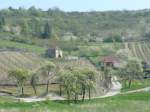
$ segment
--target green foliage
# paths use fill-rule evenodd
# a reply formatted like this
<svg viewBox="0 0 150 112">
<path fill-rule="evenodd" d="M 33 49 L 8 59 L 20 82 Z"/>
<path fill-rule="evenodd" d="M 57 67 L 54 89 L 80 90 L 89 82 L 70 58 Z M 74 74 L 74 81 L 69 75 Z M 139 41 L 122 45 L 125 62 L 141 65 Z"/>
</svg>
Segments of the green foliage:
<svg viewBox="0 0 150 112">
<path fill-rule="evenodd" d="M 149 40 L 150 38 L 150 32 L 146 32 L 148 33 L 144 33 L 143 35 L 145 38 Z"/>
<path fill-rule="evenodd" d="M 31 45 L 20 43 L 7 40 L 0 40 L 0 48 L 11 48 L 9 49 L 13 48 L 11 49 L 17 49 L 29 51 L 33 52 L 37 54 L 45 54 L 46 49 L 42 47 Z"/>
<path fill-rule="evenodd" d="M 69 103 L 72 97 L 73 98 L 74 96 L 75 103 L 77 102 L 79 94 L 82 94 L 82 100 L 84 101 L 86 91 L 87 89 L 89 96 L 89 100 L 91 96 L 91 90 L 95 87 L 94 83 L 95 85 L 95 78 L 96 72 L 93 70 L 89 68 L 81 68 L 69 67 L 64 70 L 62 70 L 58 73 L 59 75 L 58 80 L 59 78 L 60 83 L 64 88 L 67 94 L 67 98 Z"/>
<path fill-rule="evenodd" d="M 36 86 L 38 82 L 39 78 L 35 73 L 33 73 L 31 78 L 30 83 L 34 91 L 34 92 L 36 96 L 37 92 Z"/>
<path fill-rule="evenodd" d="M 50 62 L 49 62 L 42 67 L 39 69 L 42 69 L 43 73 L 47 76 L 45 76 L 46 78 L 46 82 L 47 86 L 46 90 L 46 94 L 48 94 L 49 89 L 48 91 L 49 85 L 50 80 L 53 80 L 55 74 L 54 73 L 54 68 L 56 67 L 54 63 Z"/>
<path fill-rule="evenodd" d="M 80 56 L 87 57 L 95 57 L 99 56 L 101 52 L 100 48 L 90 47 L 83 47 L 81 48 L 80 49 Z"/>
<path fill-rule="evenodd" d="M 0 21 L 0 27 L 5 25 L 9 26 L 10 30 L 13 26 L 19 26 L 22 30 L 21 34 L 19 35 L 25 34 L 28 36 L 32 36 L 30 35 L 36 36 L 42 38 L 50 38 L 51 36 L 51 29 L 52 29 L 54 33 L 60 37 L 62 36 L 60 35 L 67 32 L 71 32 L 74 35 L 80 38 L 88 39 L 87 35 L 90 35 L 90 38 L 97 37 L 101 38 L 102 37 L 109 37 L 109 35 L 113 33 L 118 34 L 127 34 L 131 32 L 136 32 L 137 35 L 141 35 L 146 32 L 144 31 L 146 30 L 138 31 L 144 26 L 145 28 L 148 23 L 149 25 L 149 10 L 133 11 L 119 11 L 99 12 L 93 12 L 95 11 L 89 12 L 66 12 L 53 8 L 55 9 L 50 9 L 47 11 L 43 11 L 34 7 L 32 7 L 28 9 L 21 8 L 17 9 L 14 9 L 10 7 L 11 8 L 1 10 L 0 13 L 1 18 Z M 143 24 L 138 21 L 141 21 L 141 14 L 143 18 L 143 21 L 147 24 Z M 45 24 L 46 21 L 50 21 L 50 28 L 49 25 Z M 121 41 L 119 37 L 116 41 Z M 133 37 L 135 36 L 134 34 Z"/>
<path fill-rule="evenodd" d="M 143 72 L 143 68 L 141 63 L 138 59 L 134 58 L 130 58 L 127 62 L 126 66 L 124 68 L 120 68 L 120 71 L 119 69 L 118 73 L 125 82 L 125 86 L 126 85 L 126 81 L 129 81 L 129 87 L 130 89 L 132 80 L 138 79 L 142 79 L 144 75 Z"/>
<path fill-rule="evenodd" d="M 5 20 L 4 16 L 0 16 L 0 31 L 2 31 L 3 27 L 5 24 Z"/>
<path fill-rule="evenodd" d="M 78 46 L 77 42 L 73 41 L 68 41 L 70 42 L 60 42 L 59 45 L 61 49 L 70 53 L 71 55 L 71 52 L 74 52 L 78 50 Z"/>
<path fill-rule="evenodd" d="M 10 77 L 14 77 L 16 80 L 18 87 L 22 88 L 21 89 L 21 94 L 24 95 L 24 90 L 23 89 L 24 87 L 26 82 L 30 75 L 28 70 L 24 69 L 14 69 L 16 70 L 11 70 L 9 71 L 9 75 Z"/>
<path fill-rule="evenodd" d="M 15 77 L 18 83 L 19 84 L 24 83 L 24 82 L 27 78 L 29 75 L 28 71 L 24 69 L 18 69 L 14 70 L 11 70 L 9 74 L 11 75 L 9 76 Z"/>
<path fill-rule="evenodd" d="M 40 69 L 43 69 L 45 71 L 47 71 L 49 73 L 54 67 L 55 69 L 55 64 L 51 62 L 49 62 Z"/>
<path fill-rule="evenodd" d="M 116 42 L 123 42 L 122 37 L 118 35 L 113 35 L 115 36 L 109 36 L 111 37 L 104 38 L 103 42 L 109 42 L 107 43 Z"/>
<path fill-rule="evenodd" d="M 141 63 L 138 59 L 132 58 L 134 59 L 129 59 L 126 66 L 127 71 L 129 74 L 129 78 L 133 79 L 136 78 L 141 78 L 143 75 L 143 69 L 141 68 L 143 68 Z"/>
<path fill-rule="evenodd" d="M 122 92 L 125 92 L 139 89 L 145 88 L 150 86 L 150 79 L 144 79 L 142 80 L 133 80 L 132 82 L 132 86 L 129 88 L 128 86 L 127 88 L 124 82 L 122 82 L 122 90 L 121 88 Z"/>
<path fill-rule="evenodd" d="M 42 35 L 44 39 L 47 38 L 51 38 L 52 36 L 52 28 L 48 22 L 47 22 L 44 27 L 44 31 Z"/>
<path fill-rule="evenodd" d="M 28 31 L 29 27 L 26 20 L 22 20 L 21 23 L 22 33 L 26 34 L 30 31 Z"/>
</svg>

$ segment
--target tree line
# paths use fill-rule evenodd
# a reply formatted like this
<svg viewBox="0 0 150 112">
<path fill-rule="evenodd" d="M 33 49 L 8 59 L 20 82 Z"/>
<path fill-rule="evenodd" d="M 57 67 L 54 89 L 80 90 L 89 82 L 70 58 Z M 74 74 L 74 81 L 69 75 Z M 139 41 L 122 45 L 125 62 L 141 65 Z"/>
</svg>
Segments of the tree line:
<svg viewBox="0 0 150 112">
<path fill-rule="evenodd" d="M 147 24 L 149 24 L 150 10 L 129 11 L 123 10 L 125 11 L 111 11 L 99 12 L 95 11 L 85 12 L 65 12 L 61 10 L 58 8 L 51 8 L 46 11 L 44 11 L 33 6 L 28 9 L 21 7 L 17 9 L 10 7 L 9 8 L 0 10 L 0 31 L 6 34 L 9 33 L 13 35 L 16 34 L 25 35 L 30 37 L 49 38 L 57 36 L 60 37 L 66 32 L 70 32 L 74 35 L 81 38 L 81 39 L 90 37 L 108 37 L 112 35 L 124 35 L 125 37 L 130 35 L 134 36 L 138 34 L 140 36 L 148 36 L 149 32 L 147 32 L 148 26 L 147 28 Z M 141 18 L 142 15 L 142 20 Z"/>
</svg>

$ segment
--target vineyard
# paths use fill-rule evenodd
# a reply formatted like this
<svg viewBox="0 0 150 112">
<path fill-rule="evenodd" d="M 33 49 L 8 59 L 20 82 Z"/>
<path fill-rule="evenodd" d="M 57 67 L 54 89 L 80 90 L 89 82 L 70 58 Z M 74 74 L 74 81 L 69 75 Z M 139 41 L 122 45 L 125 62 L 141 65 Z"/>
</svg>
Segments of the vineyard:
<svg viewBox="0 0 150 112">
<path fill-rule="evenodd" d="M 135 57 L 136 57 L 140 59 L 145 62 L 148 62 L 146 63 L 150 64 L 150 43 L 148 42 L 131 42 L 133 43 L 128 43 L 128 48 L 130 49 L 131 53 L 132 56 Z"/>
<path fill-rule="evenodd" d="M 13 69 L 20 68 L 25 68 L 33 71 L 34 70 L 35 70 L 41 66 L 45 63 L 46 63 L 46 60 L 38 56 L 33 53 L 27 52 L 23 52 L 7 51 L 2 51 L 4 52 L 0 52 L 0 83 L 2 84 L 7 82 L 11 83 L 8 77 L 8 71 Z"/>
</svg>

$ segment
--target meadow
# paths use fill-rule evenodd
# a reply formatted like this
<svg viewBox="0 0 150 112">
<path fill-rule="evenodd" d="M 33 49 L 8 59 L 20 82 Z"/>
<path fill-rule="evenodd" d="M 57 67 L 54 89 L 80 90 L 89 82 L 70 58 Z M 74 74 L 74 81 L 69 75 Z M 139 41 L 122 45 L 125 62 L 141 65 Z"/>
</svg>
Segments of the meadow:
<svg viewBox="0 0 150 112">
<path fill-rule="evenodd" d="M 92 112 L 90 111 L 95 112 L 149 112 L 150 110 L 150 93 L 148 92 L 142 92 L 140 93 L 128 94 L 113 96 L 115 97 L 110 97 L 102 99 L 95 99 L 88 101 L 82 102 L 78 102 L 78 104 L 76 104 L 72 103 L 68 104 L 64 101 L 48 101 L 32 103 L 23 103 L 12 100 L 4 97 L 0 97 L 0 110 L 4 112 L 34 112 L 32 111 L 41 112 Z"/>
</svg>

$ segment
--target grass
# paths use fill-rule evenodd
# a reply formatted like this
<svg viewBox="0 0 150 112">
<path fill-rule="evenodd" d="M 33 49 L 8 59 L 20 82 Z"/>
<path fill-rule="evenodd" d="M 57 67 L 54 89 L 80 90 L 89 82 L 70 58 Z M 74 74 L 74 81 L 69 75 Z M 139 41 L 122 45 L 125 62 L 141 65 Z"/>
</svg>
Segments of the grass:
<svg viewBox="0 0 150 112">
<path fill-rule="evenodd" d="M 122 92 L 125 92 L 133 90 L 140 89 L 145 87 L 149 87 L 150 85 L 150 79 L 144 79 L 142 80 L 136 80 L 132 81 L 132 84 L 130 88 L 129 87 L 125 87 L 124 83 L 121 84 L 123 85 Z"/>
<path fill-rule="evenodd" d="M 66 102 L 54 101 L 48 101 L 32 103 L 28 103 L 12 102 L 9 99 L 7 103 L 6 100 L 8 100 L 0 97 L 0 110 L 3 110 L 7 112 L 11 111 L 12 112 L 12 109 L 14 112 L 18 111 L 17 112 L 21 111 L 22 112 L 35 112 L 33 111 L 40 112 L 44 112 L 42 111 L 51 112 L 149 112 L 150 110 L 150 93 L 148 92 L 144 92 L 146 93 L 141 92 L 141 93 L 128 94 L 124 95 L 120 95 L 112 97 L 101 99 L 95 99 L 88 101 L 83 102 L 85 103 L 80 102 L 77 104 L 71 103 L 73 104 L 67 104 Z"/>
<path fill-rule="evenodd" d="M 14 48 L 26 50 L 32 52 L 39 54 L 44 54 L 46 49 L 45 48 L 33 45 L 30 45 L 16 42 L 7 40 L 4 40 L 0 39 L 0 48 Z"/>
</svg>

